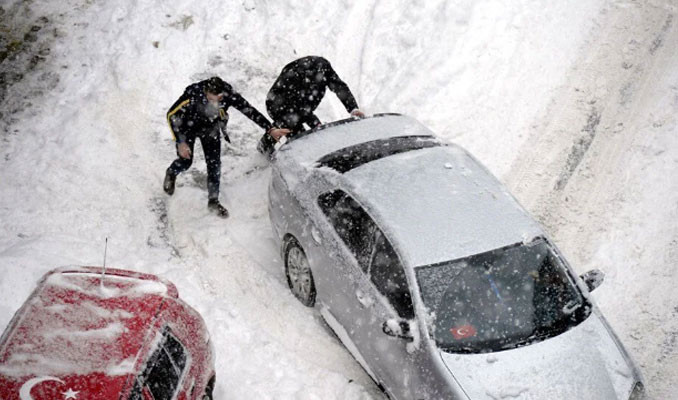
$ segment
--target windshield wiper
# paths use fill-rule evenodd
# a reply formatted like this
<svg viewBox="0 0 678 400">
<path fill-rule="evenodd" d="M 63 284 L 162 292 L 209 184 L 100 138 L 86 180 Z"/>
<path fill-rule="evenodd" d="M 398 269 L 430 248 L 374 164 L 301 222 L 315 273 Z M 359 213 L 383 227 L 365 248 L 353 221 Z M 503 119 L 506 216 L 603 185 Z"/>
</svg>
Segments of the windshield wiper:
<svg viewBox="0 0 678 400">
<path fill-rule="evenodd" d="M 490 350 L 484 347 L 469 346 L 447 345 L 438 345 L 437 347 L 442 351 L 449 353 L 456 354 L 474 354 L 488 352 L 483 350 Z"/>
<path fill-rule="evenodd" d="M 538 327 L 533 331 L 533 335 L 541 339 L 556 336 L 578 325 L 586 319 L 590 314 L 590 307 L 580 303 L 574 310 L 573 314 L 566 315 L 550 325 Z"/>
</svg>

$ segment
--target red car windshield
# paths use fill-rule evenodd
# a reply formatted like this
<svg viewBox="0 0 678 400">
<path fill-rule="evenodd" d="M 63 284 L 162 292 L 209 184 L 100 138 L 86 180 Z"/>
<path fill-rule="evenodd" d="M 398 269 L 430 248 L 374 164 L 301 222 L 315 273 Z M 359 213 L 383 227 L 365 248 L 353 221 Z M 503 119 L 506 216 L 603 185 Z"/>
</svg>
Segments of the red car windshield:
<svg viewBox="0 0 678 400">
<path fill-rule="evenodd" d="M 432 317 L 431 334 L 440 348 L 448 352 L 473 353 L 498 351 L 517 347 L 557 335 L 577 325 L 589 316 L 592 307 L 583 296 L 550 246 L 542 238 L 528 244 L 521 243 L 459 260 L 418 268 L 416 272 L 423 300 Z"/>
</svg>

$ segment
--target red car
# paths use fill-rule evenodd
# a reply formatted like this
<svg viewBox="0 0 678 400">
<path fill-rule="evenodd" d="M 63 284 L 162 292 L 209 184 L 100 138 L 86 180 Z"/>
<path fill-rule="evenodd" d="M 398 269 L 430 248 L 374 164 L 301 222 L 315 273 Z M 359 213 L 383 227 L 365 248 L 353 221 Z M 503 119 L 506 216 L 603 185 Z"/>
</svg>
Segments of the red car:
<svg viewBox="0 0 678 400">
<path fill-rule="evenodd" d="M 91 267 L 76 267 L 55 269 L 44 276 L 33 293 L 15 315 L 0 339 L 0 400 L 22 399 L 77 400 L 101 399 L 138 400 L 211 399 L 215 380 L 214 355 L 205 323 L 198 313 L 179 298 L 177 289 L 173 284 L 156 276 L 124 270 L 106 269 Z"/>
</svg>

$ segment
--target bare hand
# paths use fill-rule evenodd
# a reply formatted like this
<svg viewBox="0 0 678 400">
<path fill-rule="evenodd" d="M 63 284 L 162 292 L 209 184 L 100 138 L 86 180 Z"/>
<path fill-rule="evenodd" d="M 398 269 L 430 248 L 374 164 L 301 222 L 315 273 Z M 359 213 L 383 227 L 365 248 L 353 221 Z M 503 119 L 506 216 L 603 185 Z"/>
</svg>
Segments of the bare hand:
<svg viewBox="0 0 678 400">
<path fill-rule="evenodd" d="M 180 157 L 186 159 L 190 159 L 191 157 L 191 152 L 190 148 L 187 143 L 183 142 L 178 144 L 178 146 L 177 150 Z"/>
<path fill-rule="evenodd" d="M 272 128 L 268 133 L 274 140 L 279 141 L 281 137 L 288 135 L 291 131 L 290 129 L 280 128 Z"/>
<path fill-rule="evenodd" d="M 353 109 L 355 110 L 351 111 L 350 115 L 354 117 L 361 118 L 365 118 L 365 115 L 361 110 L 357 109 Z"/>
</svg>

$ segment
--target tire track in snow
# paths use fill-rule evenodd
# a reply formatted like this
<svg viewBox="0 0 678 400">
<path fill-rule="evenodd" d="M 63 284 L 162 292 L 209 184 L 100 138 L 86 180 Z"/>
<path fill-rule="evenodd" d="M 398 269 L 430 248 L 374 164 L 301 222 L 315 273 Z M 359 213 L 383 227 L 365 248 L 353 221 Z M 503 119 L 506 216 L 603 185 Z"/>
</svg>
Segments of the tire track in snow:
<svg viewBox="0 0 678 400">
<path fill-rule="evenodd" d="M 554 97 L 544 113 L 534 125 L 535 129 L 520 152 L 506 177 L 506 182 L 516 197 L 544 223 L 549 227 L 549 218 L 559 202 L 566 202 L 565 188 L 572 176 L 587 173 L 580 169 L 594 143 L 617 136 L 626 129 L 624 122 L 627 104 L 637 97 L 638 83 L 647 80 L 647 70 L 652 61 L 642 43 L 654 43 L 664 30 L 667 11 L 660 8 L 638 5 L 630 8 L 613 6 L 610 10 L 604 10 L 600 16 L 601 22 L 597 31 L 591 33 L 593 40 L 573 69 L 567 81 Z M 638 13 L 640 7 L 644 13 Z M 615 159 L 619 155 L 610 155 Z M 559 224 L 551 224 L 553 228 Z"/>
<path fill-rule="evenodd" d="M 678 64 L 678 30 L 674 25 L 676 8 L 654 4 L 617 2 L 599 16 L 600 25 L 589 47 L 571 73 L 567 83 L 553 100 L 528 141 L 531 147 L 523 149 L 507 177 L 508 185 L 520 200 L 546 226 L 579 272 L 589 268 L 602 268 L 608 275 L 606 283 L 594 293 L 607 317 L 640 366 L 650 392 L 659 398 L 672 398 L 678 389 L 672 377 L 678 366 L 677 337 L 678 323 L 673 317 L 678 298 L 670 283 L 676 279 L 675 260 L 658 257 L 655 253 L 675 247 L 678 228 L 658 224 L 658 219 L 676 219 L 678 200 L 671 190 L 676 184 L 670 182 L 672 157 L 676 159 L 675 140 L 666 136 L 677 123 L 676 113 L 663 105 L 660 99 L 675 97 L 669 93 L 667 77 L 678 76 L 675 71 Z M 666 192 L 665 203 L 653 210 L 646 209 L 654 195 L 647 190 Z M 646 232 L 653 232 L 656 238 L 638 237 Z"/>
<path fill-rule="evenodd" d="M 567 157 L 566 165 L 561 173 L 554 186 L 555 191 L 561 191 L 567 184 L 570 178 L 577 168 L 585 156 L 595 138 L 597 129 L 601 119 L 600 113 L 594 106 L 588 116 L 586 124 L 581 131 L 583 134 L 572 147 Z"/>
<path fill-rule="evenodd" d="M 342 30 L 338 37 L 337 43 L 339 44 L 335 50 L 335 55 L 334 59 L 339 63 L 350 66 L 347 72 L 354 84 L 348 85 L 352 88 L 358 104 L 362 104 L 362 97 L 364 69 L 364 62 L 367 45 L 372 32 L 376 10 L 379 4 L 379 0 L 374 0 L 370 2 L 359 2 L 352 6 L 346 17 L 347 22 L 342 28 Z M 356 38 L 360 38 L 359 45 L 356 47 Z"/>
<path fill-rule="evenodd" d="M 152 247 L 156 247 L 163 245 L 169 248 L 171 256 L 181 258 L 181 255 L 177 248 L 172 244 L 171 235 L 169 228 L 169 224 L 166 199 L 159 196 L 156 196 L 149 200 L 149 210 L 155 215 L 157 220 L 155 232 L 150 233 L 146 241 L 148 246 Z"/>
<path fill-rule="evenodd" d="M 358 100 L 362 100 L 362 82 L 364 66 L 364 62 L 367 44 L 372 33 L 372 29 L 374 21 L 376 8 L 377 8 L 379 4 L 379 0 L 375 0 L 370 8 L 370 12 L 367 21 L 367 25 L 361 42 L 360 55 L 358 61 L 358 87 L 357 85 L 359 91 L 358 96 Z"/>
</svg>

